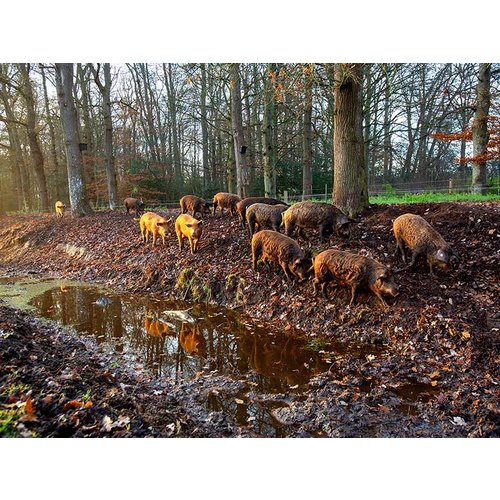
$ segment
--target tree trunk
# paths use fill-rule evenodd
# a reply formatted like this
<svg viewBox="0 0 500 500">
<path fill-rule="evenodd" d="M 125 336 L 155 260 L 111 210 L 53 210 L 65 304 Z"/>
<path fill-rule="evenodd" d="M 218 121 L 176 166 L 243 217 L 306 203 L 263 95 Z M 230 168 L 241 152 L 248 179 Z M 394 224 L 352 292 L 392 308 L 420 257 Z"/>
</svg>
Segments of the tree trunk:
<svg viewBox="0 0 500 500">
<path fill-rule="evenodd" d="M 313 70 L 312 65 L 308 64 L 304 66 L 304 84 L 305 88 L 304 101 L 303 124 L 303 167 L 302 200 L 307 199 L 312 193 L 312 104 Z"/>
<path fill-rule="evenodd" d="M 473 151 L 474 162 L 472 160 L 472 190 L 477 193 L 484 194 L 486 181 L 486 161 L 480 157 L 486 153 L 489 138 L 487 118 L 489 113 L 490 103 L 491 98 L 490 93 L 491 67 L 491 63 L 479 63 L 479 69 L 478 80 L 476 88 L 477 101 L 475 114 L 472 129 Z"/>
<path fill-rule="evenodd" d="M 264 79 L 264 108 L 262 130 L 262 149 L 264 177 L 264 193 L 266 197 L 276 197 L 276 184 L 275 180 L 276 176 L 275 172 L 276 154 L 273 128 L 275 121 L 275 108 L 273 87 L 271 77 L 271 73 L 276 71 L 276 64 L 268 64 L 266 68 L 266 73 Z"/>
<path fill-rule="evenodd" d="M 334 122 L 334 180 L 333 201 L 339 208 L 352 217 L 358 215 L 368 204 L 367 182 L 364 164 L 362 118 L 362 86 L 363 68 L 362 64 L 335 64 L 335 78 L 334 89 L 335 99 Z"/>
<path fill-rule="evenodd" d="M 236 166 L 236 190 L 239 197 L 244 198 L 248 196 L 248 174 L 246 162 L 246 146 L 244 142 L 244 138 L 242 120 L 242 109 L 239 67 L 239 63 L 231 63 L 230 68 L 231 109 L 231 120 L 233 133 L 234 151 Z"/>
<path fill-rule="evenodd" d="M 163 68 L 165 79 L 171 125 L 173 154 L 174 172 L 174 176 L 175 182 L 174 181 L 175 191 L 174 196 L 178 196 L 181 195 L 183 182 L 178 130 L 177 118 L 176 97 L 172 69 L 172 64 L 168 62 L 168 72 L 166 65 L 163 63 Z"/>
<path fill-rule="evenodd" d="M 49 210 L 49 203 L 46 178 L 44 168 L 44 160 L 39 141 L 38 134 L 36 130 L 36 122 L 35 101 L 32 84 L 29 78 L 29 64 L 19 64 L 18 67 L 22 75 L 23 89 L 23 94 L 26 103 L 27 123 L 27 133 L 31 159 L 40 198 L 40 209 L 44 212 Z"/>
<path fill-rule="evenodd" d="M 103 67 L 104 77 L 104 85 L 99 78 L 99 66 L 97 70 L 91 65 L 91 68 L 94 75 L 94 79 L 100 91 L 102 99 L 102 104 L 103 118 L 105 130 L 104 143 L 104 148 L 106 160 L 106 171 L 109 209 L 114 210 L 117 206 L 117 186 L 114 156 L 113 151 L 113 130 L 111 110 L 111 72 L 109 63 L 104 63 Z"/>
<path fill-rule="evenodd" d="M 60 200 L 61 192 L 59 181 L 59 164 L 57 154 L 56 141 L 55 136 L 54 125 L 50 114 L 50 110 L 44 66 L 40 65 L 44 95 L 44 102 L 46 118 L 49 132 L 50 142 L 50 152 L 52 163 L 52 171 L 54 186 L 54 192 L 56 200 Z"/>
<path fill-rule="evenodd" d="M 62 64 L 56 64 L 56 83 L 61 120 L 65 142 L 68 177 L 69 193 L 72 215 L 78 217 L 94 213 L 87 200 L 85 185 L 83 178 L 83 171 L 82 157 L 79 146 L 78 126 L 75 105 L 73 98 L 73 63 L 64 63 Z"/>
<path fill-rule="evenodd" d="M 204 190 L 207 191 L 211 182 L 209 164 L 209 141 L 208 132 L 207 109 L 206 105 L 207 101 L 207 83 L 206 66 L 203 62 L 200 66 L 201 72 L 201 101 L 200 105 L 201 121 L 202 143 L 202 158 L 203 184 Z"/>
</svg>

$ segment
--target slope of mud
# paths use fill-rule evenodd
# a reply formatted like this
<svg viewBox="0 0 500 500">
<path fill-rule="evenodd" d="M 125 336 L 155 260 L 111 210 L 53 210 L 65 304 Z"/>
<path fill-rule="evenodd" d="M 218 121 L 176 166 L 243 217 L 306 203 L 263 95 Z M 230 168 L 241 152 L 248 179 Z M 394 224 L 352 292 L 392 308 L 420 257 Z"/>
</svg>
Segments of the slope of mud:
<svg viewBox="0 0 500 500">
<path fill-rule="evenodd" d="M 358 305 L 348 308 L 349 291 L 340 287 L 328 300 L 313 297 L 311 283 L 287 283 L 280 271 L 263 268 L 257 273 L 252 272 L 249 240 L 236 219 L 229 216 L 207 217 L 199 254 L 191 256 L 186 249 L 180 253 L 172 230 L 166 245 L 152 248 L 141 243 L 137 222 L 122 212 L 103 212 L 87 218 L 57 220 L 51 215 L 21 215 L 0 217 L 0 269 L 4 275 L 36 274 L 104 283 L 118 290 L 140 293 L 156 292 L 169 297 L 227 305 L 261 320 L 268 320 L 291 335 L 298 329 L 313 337 L 385 345 L 385 356 L 370 356 L 363 360 L 341 357 L 333 359 L 336 374 L 327 373 L 314 380 L 303 402 L 277 409 L 275 417 L 294 429 L 293 435 L 344 436 L 348 435 L 481 436 L 498 435 L 498 385 L 500 233 L 498 227 L 500 208 L 498 203 L 445 203 L 435 204 L 375 206 L 365 210 L 361 223 L 354 225 L 352 239 L 347 242 L 335 238 L 320 247 L 316 233 L 308 241 L 298 240 L 303 245 L 310 245 L 313 252 L 334 246 L 371 256 L 394 268 L 401 266 L 394 255 L 394 242 L 391 232 L 392 219 L 408 211 L 424 216 L 457 251 L 460 257 L 458 266 L 449 273 L 430 276 L 426 265 L 397 275 L 401 293 L 389 311 L 381 311 L 373 298 L 362 293 Z M 409 385 L 421 384 L 424 390 L 415 396 L 417 402 L 401 419 L 401 395 Z"/>
</svg>

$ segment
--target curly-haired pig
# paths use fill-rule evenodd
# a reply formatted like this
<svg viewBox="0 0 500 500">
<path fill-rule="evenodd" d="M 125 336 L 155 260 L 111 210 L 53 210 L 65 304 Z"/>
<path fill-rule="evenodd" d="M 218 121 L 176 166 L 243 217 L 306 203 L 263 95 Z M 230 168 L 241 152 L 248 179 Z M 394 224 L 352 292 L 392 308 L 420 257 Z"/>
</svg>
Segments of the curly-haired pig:
<svg viewBox="0 0 500 500">
<path fill-rule="evenodd" d="M 58 201 L 55 203 L 55 207 L 56 217 L 58 218 L 62 218 L 64 214 L 65 209 L 65 205 L 60 201 Z"/>
<path fill-rule="evenodd" d="M 377 297 L 384 308 L 388 306 L 383 296 L 396 297 L 398 288 L 394 280 L 393 273 L 385 266 L 372 258 L 333 249 L 320 252 L 314 259 L 313 268 L 314 272 L 313 287 L 316 296 L 319 284 L 326 299 L 328 282 L 334 282 L 351 286 L 351 299 L 349 306 L 355 304 L 357 293 L 360 288 L 368 289 Z"/>
<path fill-rule="evenodd" d="M 137 215 L 144 212 L 144 202 L 141 200 L 143 199 L 139 200 L 138 199 L 129 197 L 124 200 L 124 205 L 128 214 L 131 209 L 135 210 L 136 214 Z"/>
<path fill-rule="evenodd" d="M 236 205 L 242 199 L 237 195 L 225 192 L 220 192 L 215 194 L 213 198 L 213 214 L 215 217 L 217 206 L 223 215 L 225 209 L 229 210 L 232 215 L 236 215 Z"/>
<path fill-rule="evenodd" d="M 350 234 L 350 220 L 343 212 L 332 204 L 307 201 L 302 201 L 291 206 L 283 215 L 283 222 L 285 226 L 285 234 L 291 236 L 297 226 L 302 237 L 304 237 L 303 228 L 318 228 L 321 242 L 322 242 L 335 231 L 339 237 L 349 238 Z"/>
<path fill-rule="evenodd" d="M 179 249 L 183 250 L 183 244 L 185 237 L 189 240 L 191 252 L 193 254 L 197 251 L 200 238 L 202 234 L 202 227 L 203 221 L 195 219 L 188 214 L 180 214 L 175 221 L 175 229 L 179 243 Z"/>
<path fill-rule="evenodd" d="M 269 205 L 276 205 L 284 203 L 274 198 L 262 197 L 249 197 L 245 198 L 236 204 L 236 211 L 240 219 L 242 227 L 245 228 L 246 220 L 246 211 L 252 204 L 257 203 L 263 203 Z"/>
<path fill-rule="evenodd" d="M 172 219 L 171 218 L 167 219 L 153 212 L 148 212 L 143 214 L 140 219 L 133 219 L 135 220 L 139 220 L 140 228 L 143 242 L 147 244 L 150 233 L 152 236 L 152 246 L 155 246 L 158 235 L 162 237 L 162 243 L 165 244 L 166 229 L 166 225 L 170 223 Z"/>
<path fill-rule="evenodd" d="M 295 240 L 275 231 L 269 230 L 262 230 L 253 235 L 251 244 L 252 250 L 252 267 L 254 271 L 257 269 L 257 263 L 259 259 L 267 263 L 274 262 L 278 264 L 283 270 L 288 280 L 291 280 L 294 275 L 302 281 L 307 278 L 311 267 L 312 261 L 309 253 L 302 250 Z"/>
<path fill-rule="evenodd" d="M 181 214 L 191 211 L 194 218 L 198 212 L 201 217 L 205 214 L 210 213 L 210 204 L 206 201 L 198 196 L 192 195 L 185 195 L 179 200 L 181 210 Z"/>
<path fill-rule="evenodd" d="M 396 255 L 400 252 L 404 263 L 406 262 L 405 246 L 412 252 L 411 262 L 405 269 L 409 268 L 414 266 L 417 258 L 421 255 L 425 256 L 429 265 L 431 275 L 434 275 L 433 268 L 434 267 L 444 270 L 450 269 L 450 258 L 456 254 L 451 247 L 442 237 L 425 219 L 420 216 L 415 214 L 407 213 L 396 218 L 393 223 L 393 230 L 396 241 Z"/>
<path fill-rule="evenodd" d="M 253 236 L 257 225 L 259 229 L 270 228 L 277 232 L 280 232 L 280 227 L 282 223 L 282 214 L 288 207 L 288 205 L 271 205 L 260 203 L 253 203 L 246 211 L 246 219 L 248 223 L 250 238 Z"/>
</svg>

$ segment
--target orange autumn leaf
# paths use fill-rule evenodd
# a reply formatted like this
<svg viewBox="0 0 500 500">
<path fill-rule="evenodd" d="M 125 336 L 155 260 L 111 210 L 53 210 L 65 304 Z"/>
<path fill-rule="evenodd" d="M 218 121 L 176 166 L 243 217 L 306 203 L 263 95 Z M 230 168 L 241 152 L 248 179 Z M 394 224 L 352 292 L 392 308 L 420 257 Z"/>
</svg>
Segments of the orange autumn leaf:
<svg viewBox="0 0 500 500">
<path fill-rule="evenodd" d="M 428 376 L 432 379 L 433 379 L 440 376 L 440 372 L 439 371 L 435 371 L 433 372 Z"/>
<path fill-rule="evenodd" d="M 90 401 L 85 402 L 76 400 L 71 400 L 66 403 L 63 408 L 63 411 L 67 411 L 68 409 L 75 408 L 80 408 L 82 407 L 87 408 L 93 405 L 94 404 Z"/>
<path fill-rule="evenodd" d="M 29 398 L 26 400 L 25 409 L 25 413 L 28 414 L 34 414 L 36 410 L 35 406 L 33 403 L 31 398 Z"/>
</svg>

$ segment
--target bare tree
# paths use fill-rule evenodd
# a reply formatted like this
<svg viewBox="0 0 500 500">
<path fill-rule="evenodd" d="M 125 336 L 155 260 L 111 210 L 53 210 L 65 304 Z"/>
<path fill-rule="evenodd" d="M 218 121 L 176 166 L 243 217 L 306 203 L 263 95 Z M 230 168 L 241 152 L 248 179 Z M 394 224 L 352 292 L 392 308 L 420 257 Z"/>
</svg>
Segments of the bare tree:
<svg viewBox="0 0 500 500">
<path fill-rule="evenodd" d="M 247 146 L 245 145 L 242 121 L 242 112 L 241 89 L 239 70 L 239 64 L 230 64 L 230 77 L 231 99 L 231 117 L 234 145 L 234 151 L 236 163 L 236 187 L 237 193 L 241 198 L 248 197 L 248 174 L 246 162 L 246 152 Z"/>
<path fill-rule="evenodd" d="M 271 63 L 267 65 L 264 77 L 264 108 L 262 130 L 262 149 L 263 159 L 264 181 L 264 193 L 266 197 L 276 197 L 276 170 L 275 165 L 276 161 L 275 131 L 275 112 L 274 95 L 272 81 L 272 73 L 276 71 L 276 65 Z"/>
<path fill-rule="evenodd" d="M 303 122 L 303 178 L 302 195 L 304 199 L 312 194 L 312 108 L 313 76 L 314 66 L 309 64 L 303 66 L 304 80 L 304 99 Z"/>
<path fill-rule="evenodd" d="M 35 176 L 40 199 L 40 209 L 43 211 L 48 211 L 49 207 L 48 195 L 46 177 L 44 167 L 44 160 L 38 136 L 37 125 L 37 120 L 35 106 L 35 97 L 32 84 L 29 76 L 31 64 L 19 64 L 18 67 L 21 75 L 22 87 L 22 93 L 26 103 L 27 127 L 27 133 L 30 150 L 30 155 Z"/>
<path fill-rule="evenodd" d="M 486 153 L 489 139 L 488 128 L 488 122 L 487 122 L 489 111 L 491 98 L 490 93 L 491 67 L 491 63 L 480 63 L 476 91 L 477 100 L 475 113 L 472 128 L 473 151 L 472 172 L 472 188 L 474 192 L 484 194 L 486 181 L 486 161 L 480 157 Z"/>
<path fill-rule="evenodd" d="M 69 192 L 72 215 L 77 217 L 85 215 L 89 215 L 94 212 L 87 201 L 85 183 L 83 177 L 83 165 L 81 152 L 79 146 L 80 140 L 79 140 L 77 119 L 75 105 L 73 97 L 73 63 L 55 64 L 56 72 L 56 85 L 62 126 L 64 135 L 67 165 Z"/>
<path fill-rule="evenodd" d="M 105 129 L 104 146 L 106 161 L 106 168 L 107 184 L 109 208 L 113 210 L 117 207 L 117 188 L 115 167 L 114 163 L 113 140 L 113 130 L 111 110 L 111 72 L 109 63 L 104 63 L 103 67 L 104 79 L 104 84 L 99 77 L 100 65 L 98 64 L 96 69 L 92 64 L 91 67 L 95 82 L 101 94 L 102 100 L 102 106 L 104 125 Z"/>
</svg>

